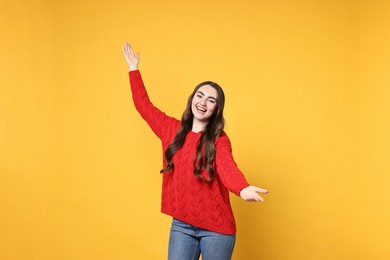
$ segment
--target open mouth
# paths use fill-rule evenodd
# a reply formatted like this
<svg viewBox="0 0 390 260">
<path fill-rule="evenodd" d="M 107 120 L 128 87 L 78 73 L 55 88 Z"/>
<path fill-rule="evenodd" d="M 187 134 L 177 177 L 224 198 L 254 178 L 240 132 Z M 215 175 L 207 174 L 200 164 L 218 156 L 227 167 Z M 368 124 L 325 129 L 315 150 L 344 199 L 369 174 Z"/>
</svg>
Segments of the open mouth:
<svg viewBox="0 0 390 260">
<path fill-rule="evenodd" d="M 206 109 L 202 107 L 196 106 L 197 110 L 204 113 L 204 112 L 208 111 Z"/>
</svg>

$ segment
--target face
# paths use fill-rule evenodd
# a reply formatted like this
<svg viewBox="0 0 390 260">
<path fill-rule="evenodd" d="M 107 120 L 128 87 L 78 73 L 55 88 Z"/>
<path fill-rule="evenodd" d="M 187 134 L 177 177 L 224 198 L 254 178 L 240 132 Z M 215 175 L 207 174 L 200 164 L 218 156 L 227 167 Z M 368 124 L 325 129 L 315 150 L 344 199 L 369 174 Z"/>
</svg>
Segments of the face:
<svg viewBox="0 0 390 260">
<path fill-rule="evenodd" d="M 195 119 L 201 122 L 208 122 L 209 119 L 213 114 L 217 106 L 217 98 L 218 98 L 216 89 L 215 89 L 209 85 L 202 85 L 196 92 L 192 100 L 191 108 Z"/>
</svg>

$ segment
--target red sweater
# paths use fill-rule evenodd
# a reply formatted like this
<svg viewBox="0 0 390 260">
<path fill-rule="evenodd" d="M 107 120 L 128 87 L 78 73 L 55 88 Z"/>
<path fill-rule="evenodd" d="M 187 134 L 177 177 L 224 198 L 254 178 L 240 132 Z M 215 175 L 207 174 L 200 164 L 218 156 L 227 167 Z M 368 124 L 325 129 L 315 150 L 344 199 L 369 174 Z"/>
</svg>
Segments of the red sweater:
<svg viewBox="0 0 390 260">
<path fill-rule="evenodd" d="M 215 140 L 216 149 L 215 170 L 214 180 L 210 183 L 207 183 L 202 180 L 196 178 L 193 173 L 194 169 L 193 162 L 195 157 L 196 149 L 201 133 L 189 132 L 186 137 L 183 147 L 177 151 L 172 160 L 174 164 L 174 171 L 163 173 L 161 212 L 169 215 L 182 221 L 200 228 L 224 234 L 236 234 L 236 228 L 235 222 L 229 199 L 229 190 L 239 196 L 241 190 L 249 185 L 233 159 L 231 145 L 228 136 L 224 133 Z M 131 89 L 134 103 L 137 110 L 153 131 L 161 140 L 163 151 L 165 151 L 167 147 L 173 140 L 180 126 L 180 121 L 166 115 L 153 105 L 150 101 L 142 80 L 140 72 L 137 70 L 129 72 Z"/>
</svg>

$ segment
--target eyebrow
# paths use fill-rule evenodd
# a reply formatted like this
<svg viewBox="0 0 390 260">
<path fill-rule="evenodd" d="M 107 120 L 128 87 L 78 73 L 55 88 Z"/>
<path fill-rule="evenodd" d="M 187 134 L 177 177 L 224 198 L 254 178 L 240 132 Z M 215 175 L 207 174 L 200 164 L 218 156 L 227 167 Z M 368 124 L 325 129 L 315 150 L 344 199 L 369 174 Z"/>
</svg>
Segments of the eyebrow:
<svg viewBox="0 0 390 260">
<path fill-rule="evenodd" d="M 198 90 L 197 93 L 199 93 L 203 95 L 204 97 L 205 95 L 205 93 L 201 92 L 203 91 Z M 210 96 L 207 97 L 215 100 L 217 100 L 217 98 Z"/>
</svg>

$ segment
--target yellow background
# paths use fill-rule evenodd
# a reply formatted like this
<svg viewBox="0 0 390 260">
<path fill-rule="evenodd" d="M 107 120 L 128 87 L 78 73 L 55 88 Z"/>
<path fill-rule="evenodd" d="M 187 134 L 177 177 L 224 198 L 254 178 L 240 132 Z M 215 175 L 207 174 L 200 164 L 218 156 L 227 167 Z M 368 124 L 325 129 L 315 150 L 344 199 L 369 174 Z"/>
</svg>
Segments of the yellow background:
<svg viewBox="0 0 390 260">
<path fill-rule="evenodd" d="M 306 0 L 216 1 L 98 0 L 36 1 L 0 0 L 0 259 L 165 259 L 171 218 L 160 213 L 161 169 L 161 148 L 158 140 L 136 112 L 131 101 L 126 65 L 120 49 L 127 39 L 141 55 L 140 68 L 151 97 L 155 104 L 170 115 L 180 117 L 188 96 L 196 84 L 205 80 L 214 80 L 224 87 L 227 98 L 226 108 L 227 130 L 232 142 L 235 159 L 251 184 L 271 190 L 264 204 L 247 203 L 232 195 L 232 201 L 238 228 L 237 241 L 233 259 L 390 259 L 389 243 L 390 239 L 390 175 L 390 72 L 390 5 L 388 1 Z"/>
</svg>

